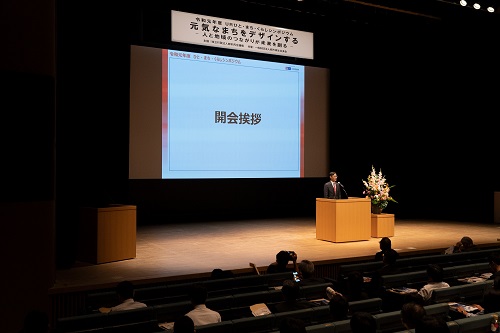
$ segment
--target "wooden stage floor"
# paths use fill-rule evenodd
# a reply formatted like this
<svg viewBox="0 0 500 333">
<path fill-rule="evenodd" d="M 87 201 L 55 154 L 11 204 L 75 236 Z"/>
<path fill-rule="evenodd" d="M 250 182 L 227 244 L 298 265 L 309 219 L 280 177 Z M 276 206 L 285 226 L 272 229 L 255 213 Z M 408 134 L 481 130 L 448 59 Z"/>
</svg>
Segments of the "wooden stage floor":
<svg viewBox="0 0 500 333">
<path fill-rule="evenodd" d="M 160 281 L 172 281 L 207 276 L 215 268 L 240 272 L 251 271 L 248 263 L 253 262 L 262 270 L 275 260 L 275 254 L 281 250 L 294 250 L 298 255 L 298 260 L 308 259 L 314 262 L 345 261 L 351 258 L 363 257 L 370 258 L 379 250 L 379 238 L 372 238 L 366 241 L 339 243 L 317 240 L 314 217 L 292 218 L 192 223 L 146 226 L 137 226 L 136 258 L 116 262 L 94 265 L 77 262 L 72 268 L 57 270 L 53 291 L 60 292 L 65 289 L 92 289 L 98 286 L 103 288 L 110 287 L 123 280 L 129 280 L 141 283 Z M 432 249 L 444 249 L 456 243 L 463 236 L 470 236 L 477 245 L 487 245 L 498 244 L 500 250 L 500 224 L 482 224 L 471 222 L 458 222 L 427 220 L 405 220 L 395 219 L 395 235 L 391 237 L 393 246 L 399 253 L 414 252 L 427 252 Z"/>
</svg>

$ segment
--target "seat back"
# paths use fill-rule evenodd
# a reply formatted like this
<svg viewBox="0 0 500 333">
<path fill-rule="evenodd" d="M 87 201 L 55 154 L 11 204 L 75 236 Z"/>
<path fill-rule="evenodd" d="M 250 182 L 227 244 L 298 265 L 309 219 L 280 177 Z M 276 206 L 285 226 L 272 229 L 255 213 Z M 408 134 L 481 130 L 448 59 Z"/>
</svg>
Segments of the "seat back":
<svg viewBox="0 0 500 333">
<path fill-rule="evenodd" d="M 208 298 L 207 299 L 205 303 L 206 306 L 211 309 L 217 311 L 231 308 L 234 304 L 234 298 L 231 294 L 230 296 L 224 296 Z"/>
<path fill-rule="evenodd" d="M 306 326 L 306 332 L 309 333 L 332 333 L 334 329 L 334 323 L 330 322 L 328 323 L 324 323 Z"/>
<path fill-rule="evenodd" d="M 313 314 L 313 323 L 317 324 L 318 323 L 325 323 L 331 321 L 331 318 L 329 305 L 322 305 L 320 306 L 316 306 L 312 308 L 314 313 Z"/>
<path fill-rule="evenodd" d="M 326 298 L 327 294 L 326 293 L 326 288 L 329 287 L 333 287 L 333 284 L 331 282 L 328 282 L 324 283 L 301 286 L 300 289 L 300 298 L 311 299 Z"/>
<path fill-rule="evenodd" d="M 347 320 L 336 321 L 332 323 L 334 324 L 332 333 L 351 333 L 350 320 L 351 319 L 345 319 Z"/>
<path fill-rule="evenodd" d="M 472 333 L 491 332 L 490 328 L 492 315 L 486 314 L 485 315 L 481 315 L 455 320 L 455 322 L 458 326 L 458 332 L 463 333 Z"/>
<path fill-rule="evenodd" d="M 145 303 L 149 306 L 157 304 L 161 304 L 165 302 L 165 299 L 169 297 L 167 286 L 163 285 L 159 285 L 161 286 L 156 286 L 136 288 L 134 295 L 134 300 Z"/>
<path fill-rule="evenodd" d="M 223 321 L 221 322 L 204 325 L 198 326 L 196 328 L 196 333 L 233 333 L 232 329 L 233 324 L 232 321 Z"/>
<path fill-rule="evenodd" d="M 145 322 L 156 321 L 156 312 L 154 307 L 144 307 L 135 309 L 109 312 L 106 317 L 105 322 L 105 326 L 108 327 Z"/>
<path fill-rule="evenodd" d="M 374 315 L 377 325 L 377 329 L 379 333 L 392 332 L 405 329 L 401 319 L 401 312 L 399 309 L 398 311 L 394 311 L 382 313 Z"/>
<path fill-rule="evenodd" d="M 271 303 L 277 301 L 281 301 L 282 299 L 281 290 L 270 290 L 266 291 L 260 291 L 247 293 L 233 294 L 233 306 L 238 307 L 246 307 L 254 304 L 263 303 Z"/>
<path fill-rule="evenodd" d="M 185 314 L 191 310 L 192 310 L 192 305 L 190 301 L 180 301 L 182 302 L 169 303 L 157 305 L 153 306 L 156 314 L 156 318 L 159 323 L 170 322 L 174 322 L 176 318 L 180 316 Z"/>
<path fill-rule="evenodd" d="M 282 320 L 286 318 L 294 318 L 302 320 L 306 325 L 310 325 L 314 323 L 314 318 L 315 314 L 313 308 L 307 308 L 291 311 L 281 312 L 274 314 L 274 320 L 272 324 L 272 329 L 279 329 Z"/>
<path fill-rule="evenodd" d="M 252 317 L 242 318 L 232 320 L 233 332 L 242 333 L 251 333 L 268 332 L 273 330 L 274 317 L 273 313 L 269 315 L 265 315 L 256 317 Z"/>
<path fill-rule="evenodd" d="M 123 324 L 119 324 L 114 326 L 110 326 L 103 328 L 102 333 L 154 333 L 159 331 L 159 328 L 155 319 L 150 321 L 142 322 L 134 322 Z M 98 332 L 101 333 L 101 331 Z"/>
<path fill-rule="evenodd" d="M 461 301 L 471 304 L 481 304 L 483 301 L 485 292 L 489 289 L 490 283 L 485 281 L 486 282 L 480 282 L 472 283 L 464 285 L 459 288 L 459 296 Z"/>
<path fill-rule="evenodd" d="M 448 304 L 449 303 L 444 302 L 440 303 L 432 304 L 424 306 L 425 311 L 426 309 L 426 314 L 429 315 L 442 318 L 443 320 L 447 321 L 451 320 L 450 316 L 449 315 L 450 308 Z"/>
<path fill-rule="evenodd" d="M 91 314 L 58 318 L 56 324 L 56 329 L 58 333 L 81 332 L 102 329 L 105 325 L 107 314 L 101 313 L 95 313 Z"/>
<path fill-rule="evenodd" d="M 112 307 L 119 304 L 119 300 L 117 296 L 116 291 L 103 291 L 101 292 L 93 292 L 86 295 L 85 300 L 85 304 L 87 313 L 91 314 L 92 313 L 96 313 L 100 307 Z"/>
<path fill-rule="evenodd" d="M 422 283 L 428 280 L 427 273 L 424 269 L 421 271 L 412 272 L 408 273 L 404 273 L 388 275 L 383 275 L 381 278 L 383 287 L 389 289 L 387 288 L 392 288 L 408 286 L 409 284 Z"/>
<path fill-rule="evenodd" d="M 382 298 L 371 298 L 369 299 L 349 302 L 349 309 L 350 313 L 359 312 L 367 312 L 373 314 L 371 315 L 377 314 L 382 312 L 383 301 Z"/>
<path fill-rule="evenodd" d="M 453 302 L 458 302 L 460 299 L 460 288 L 463 286 L 459 285 L 461 286 L 452 286 L 448 288 L 441 288 L 432 290 L 431 297 L 431 301 L 432 303 Z"/>
</svg>

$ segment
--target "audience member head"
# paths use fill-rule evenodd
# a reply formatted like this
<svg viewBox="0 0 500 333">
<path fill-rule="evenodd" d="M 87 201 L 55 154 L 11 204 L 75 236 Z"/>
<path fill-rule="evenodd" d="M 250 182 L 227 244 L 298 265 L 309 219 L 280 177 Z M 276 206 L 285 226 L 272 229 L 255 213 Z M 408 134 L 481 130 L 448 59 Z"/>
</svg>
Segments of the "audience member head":
<svg viewBox="0 0 500 333">
<path fill-rule="evenodd" d="M 377 329 L 376 319 L 368 312 L 354 312 L 350 320 L 350 327 L 352 333 L 376 333 Z"/>
<path fill-rule="evenodd" d="M 211 273 L 211 279 L 217 279 L 230 278 L 234 277 L 234 275 L 232 271 L 228 270 L 223 270 L 219 268 L 215 268 L 217 269 L 213 269 Z"/>
<path fill-rule="evenodd" d="M 349 304 L 347 298 L 342 295 L 338 293 L 332 295 L 329 302 L 329 308 L 331 317 L 333 321 L 344 320 L 348 318 L 349 312 Z"/>
<path fill-rule="evenodd" d="M 413 302 L 409 302 L 402 305 L 401 311 L 401 319 L 403 324 L 408 330 L 416 328 L 416 323 L 423 318 L 426 314 L 425 308 L 420 304 Z"/>
<path fill-rule="evenodd" d="M 45 333 L 49 332 L 49 320 L 48 315 L 44 312 L 37 310 L 30 310 L 26 315 L 24 319 L 23 327 L 20 333 Z"/>
<path fill-rule="evenodd" d="M 279 332 L 282 333 L 306 333 L 306 326 L 303 320 L 302 320 L 298 318 L 291 317 L 287 317 L 282 320 L 281 321 L 279 325 Z"/>
<path fill-rule="evenodd" d="M 191 287 L 190 294 L 190 298 L 192 305 L 196 305 L 205 304 L 208 294 L 207 290 L 203 285 L 199 284 L 196 284 Z"/>
<path fill-rule="evenodd" d="M 379 242 L 379 246 L 381 251 L 386 251 L 391 249 L 392 247 L 392 243 L 390 238 L 388 237 L 383 237 Z"/>
<path fill-rule="evenodd" d="M 314 274 L 315 266 L 314 268 L 314 263 L 309 260 L 303 260 L 299 263 L 298 268 L 302 276 L 302 278 L 306 279 L 307 278 L 312 278 Z"/>
<path fill-rule="evenodd" d="M 492 274 L 498 271 L 500 271 L 500 252 L 494 252 L 496 253 L 491 253 L 489 257 L 489 262 Z"/>
<path fill-rule="evenodd" d="M 436 264 L 429 264 L 427 270 L 427 274 L 429 278 L 432 282 L 442 282 L 443 280 L 443 270 L 441 266 Z"/>
<path fill-rule="evenodd" d="M 472 247 L 474 244 L 473 245 L 473 240 L 469 237 L 467 236 L 465 236 L 461 238 L 460 242 L 465 249 Z"/>
<path fill-rule="evenodd" d="M 393 265 L 395 264 L 397 260 L 399 255 L 398 252 L 393 249 L 388 249 L 390 250 L 385 251 L 383 255 L 383 262 L 387 265 Z"/>
<path fill-rule="evenodd" d="M 287 251 L 282 250 L 276 254 L 276 261 L 278 265 L 282 266 L 286 266 L 291 259 L 291 256 L 289 252 Z"/>
<path fill-rule="evenodd" d="M 117 285 L 116 290 L 116 292 L 120 300 L 125 300 L 130 299 L 134 297 L 134 286 L 132 282 L 128 281 L 122 281 Z"/>
<path fill-rule="evenodd" d="M 448 326 L 446 322 L 443 318 L 430 315 L 426 315 L 417 322 L 416 321 L 415 333 L 449 333 L 450 331 Z"/>
<path fill-rule="evenodd" d="M 300 295 L 300 286 L 295 282 L 291 280 L 288 279 L 283 281 L 283 283 L 281 291 L 285 301 L 294 301 L 298 299 Z"/>
<path fill-rule="evenodd" d="M 193 333 L 195 332 L 195 328 L 193 320 L 188 316 L 184 315 L 176 319 L 174 323 L 173 330 L 174 333 Z"/>
</svg>

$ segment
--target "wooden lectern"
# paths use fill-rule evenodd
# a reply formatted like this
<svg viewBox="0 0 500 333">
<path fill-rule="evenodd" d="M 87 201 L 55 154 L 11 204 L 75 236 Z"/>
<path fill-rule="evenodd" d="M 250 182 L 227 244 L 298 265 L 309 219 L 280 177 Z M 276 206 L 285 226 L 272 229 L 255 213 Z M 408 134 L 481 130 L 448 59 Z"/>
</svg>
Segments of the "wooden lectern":
<svg viewBox="0 0 500 333">
<path fill-rule="evenodd" d="M 115 205 L 101 208 L 89 207 L 82 207 L 79 230 L 79 236 L 78 256 L 80 261 L 98 264 L 134 258 L 136 257 L 136 206 L 130 205 Z"/>
<path fill-rule="evenodd" d="M 323 240 L 334 242 L 343 242 L 367 240 L 371 239 L 371 202 L 369 198 L 362 198 L 352 197 L 348 199 L 336 199 L 316 198 L 316 239 Z"/>
</svg>

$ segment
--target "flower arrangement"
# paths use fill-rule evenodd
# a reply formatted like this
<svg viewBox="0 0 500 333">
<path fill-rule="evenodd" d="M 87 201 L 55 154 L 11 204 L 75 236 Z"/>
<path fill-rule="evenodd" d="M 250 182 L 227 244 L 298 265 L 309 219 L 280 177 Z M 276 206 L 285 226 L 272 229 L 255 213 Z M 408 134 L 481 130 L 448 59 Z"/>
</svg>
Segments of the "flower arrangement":
<svg viewBox="0 0 500 333">
<path fill-rule="evenodd" d="M 371 199 L 371 205 L 377 207 L 381 210 L 385 209 L 390 201 L 397 203 L 398 202 L 389 195 L 390 190 L 394 185 L 390 186 L 387 182 L 385 176 L 383 175 L 381 170 L 377 173 L 374 167 L 372 165 L 372 169 L 367 179 L 362 181 L 365 188 L 363 193 L 366 197 Z"/>
</svg>

